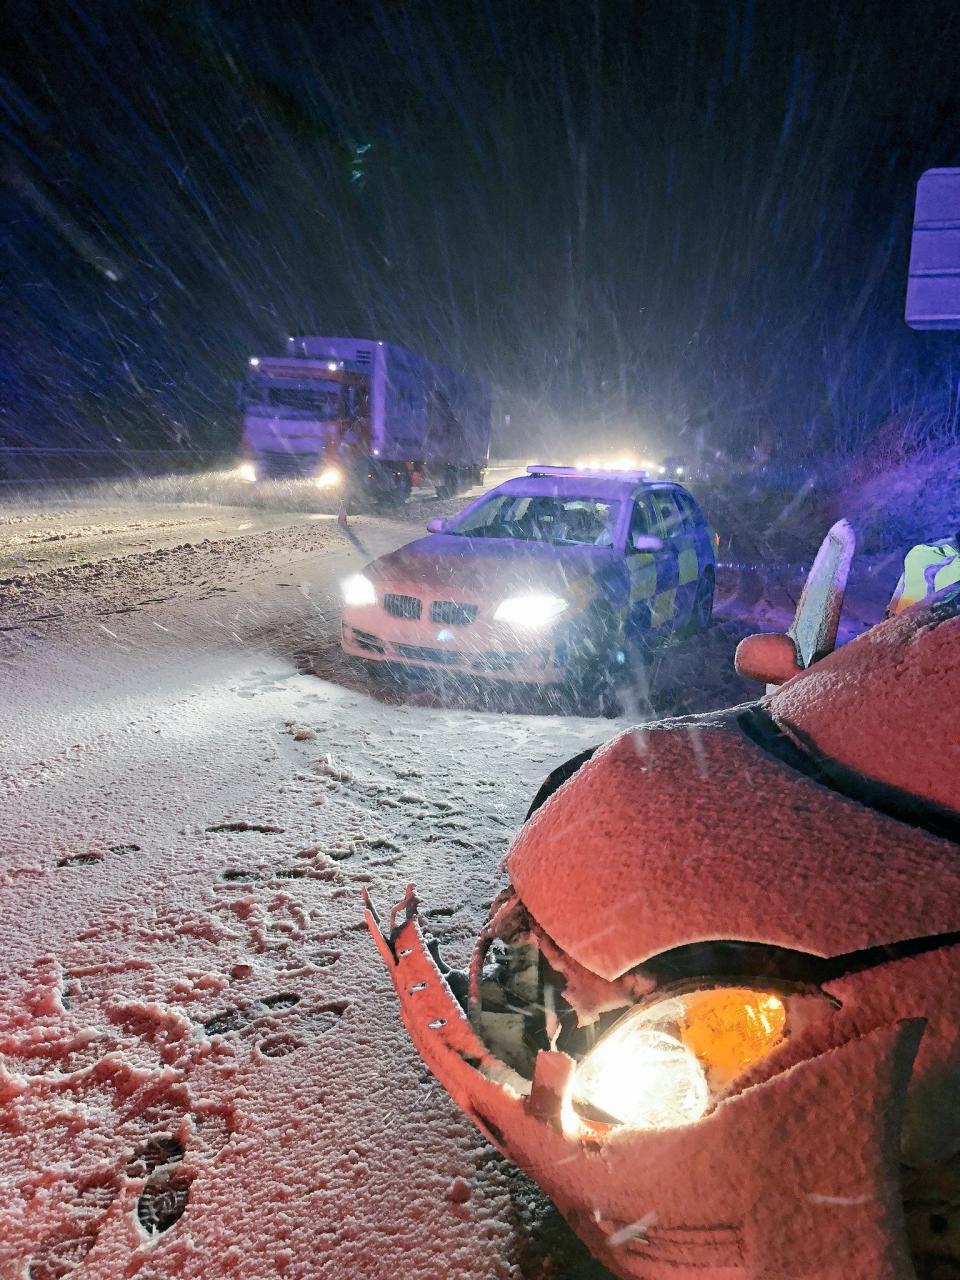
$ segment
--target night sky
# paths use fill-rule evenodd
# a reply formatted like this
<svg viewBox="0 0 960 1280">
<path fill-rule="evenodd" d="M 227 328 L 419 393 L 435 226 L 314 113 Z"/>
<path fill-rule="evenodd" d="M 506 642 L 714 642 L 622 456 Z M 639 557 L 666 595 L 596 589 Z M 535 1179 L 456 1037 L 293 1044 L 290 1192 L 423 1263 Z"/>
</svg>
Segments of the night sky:
<svg viewBox="0 0 960 1280">
<path fill-rule="evenodd" d="M 735 0 L 730 3 L 455 0 L 429 2 L 65 3 L 13 0 L 2 67 L 3 362 L 0 443 L 228 446 L 239 430 L 233 391 L 250 352 L 278 351 L 293 331 L 391 338 L 491 380 L 518 454 L 552 437 L 558 458 L 588 435 L 688 448 L 697 439 L 741 453 L 771 435 L 797 455 L 865 442 L 891 412 L 949 412 L 960 368 L 956 335 L 910 333 L 902 320 L 914 185 L 924 167 L 960 164 L 960 8 L 954 4 Z"/>
</svg>

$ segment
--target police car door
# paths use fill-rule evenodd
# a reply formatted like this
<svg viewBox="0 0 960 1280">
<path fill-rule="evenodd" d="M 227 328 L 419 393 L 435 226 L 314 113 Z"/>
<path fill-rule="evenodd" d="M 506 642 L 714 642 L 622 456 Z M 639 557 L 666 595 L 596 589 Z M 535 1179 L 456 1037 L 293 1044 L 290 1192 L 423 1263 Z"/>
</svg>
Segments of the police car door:
<svg viewBox="0 0 960 1280">
<path fill-rule="evenodd" d="M 635 496 L 627 539 L 626 554 L 629 588 L 627 631 L 632 637 L 641 638 L 652 632 L 663 632 L 664 623 L 672 620 L 676 578 L 676 560 L 665 536 L 664 528 L 651 492 L 643 491 Z M 659 550 L 636 549 L 637 540 L 659 538 L 662 544 Z"/>
<path fill-rule="evenodd" d="M 686 579 L 692 547 L 688 542 L 683 518 L 674 498 L 674 491 L 668 487 L 651 489 L 650 496 L 659 519 L 664 546 L 657 563 L 658 574 L 657 589 L 653 603 L 653 625 L 663 633 L 669 632 L 678 620 L 683 607 L 677 597 L 680 584 L 681 555 Z"/>
<path fill-rule="evenodd" d="M 678 559 L 677 596 L 675 604 L 675 617 L 686 622 L 691 619 L 702 567 L 712 562 L 710 535 L 702 515 L 691 496 L 683 490 L 675 488 L 670 491 L 673 501 L 679 509 L 680 519 L 675 534 L 671 538 Z"/>
</svg>

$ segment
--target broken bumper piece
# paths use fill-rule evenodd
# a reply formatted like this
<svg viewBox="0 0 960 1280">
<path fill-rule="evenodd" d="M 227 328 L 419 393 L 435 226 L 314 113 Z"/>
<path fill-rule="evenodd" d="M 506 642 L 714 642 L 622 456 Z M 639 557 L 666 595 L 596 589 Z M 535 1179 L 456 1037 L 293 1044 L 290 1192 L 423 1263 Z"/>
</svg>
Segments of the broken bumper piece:
<svg viewBox="0 0 960 1280">
<path fill-rule="evenodd" d="M 903 1230 L 898 1168 L 900 1128 L 907 1085 L 922 1026 L 914 1020 L 881 1027 L 729 1099 L 699 1122 L 668 1130 L 637 1130 L 622 1126 L 588 1138 L 564 1134 L 561 1121 L 564 1093 L 575 1062 L 563 1053 L 540 1051 L 531 1080 L 526 1080 L 496 1057 L 477 1033 L 427 946 L 412 885 L 404 901 L 392 910 L 386 930 L 366 894 L 365 921 L 395 986 L 407 1032 L 433 1074 L 492 1144 L 539 1183 L 595 1255 L 623 1280 L 675 1280 L 709 1274 L 712 1280 L 744 1280 L 748 1277 L 802 1275 L 809 1280 L 906 1280 L 914 1275 Z"/>
</svg>

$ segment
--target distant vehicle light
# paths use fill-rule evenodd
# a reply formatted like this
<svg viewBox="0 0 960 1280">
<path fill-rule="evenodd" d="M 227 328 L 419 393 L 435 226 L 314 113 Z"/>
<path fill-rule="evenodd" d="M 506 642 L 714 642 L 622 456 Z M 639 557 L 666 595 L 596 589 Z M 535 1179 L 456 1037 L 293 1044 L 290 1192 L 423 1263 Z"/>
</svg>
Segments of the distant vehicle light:
<svg viewBox="0 0 960 1280">
<path fill-rule="evenodd" d="M 504 600 L 498 605 L 494 615 L 495 621 L 506 623 L 512 626 L 528 629 L 540 629 L 552 623 L 568 606 L 568 602 L 561 597 L 543 594 L 532 594 L 524 596 L 511 597 Z"/>
<path fill-rule="evenodd" d="M 344 472 L 338 467 L 332 466 L 326 468 L 318 474 L 314 481 L 315 486 L 319 489 L 325 489 L 337 487 L 344 481 Z"/>
<path fill-rule="evenodd" d="M 658 474 L 663 475 L 666 473 L 666 468 L 661 464 L 655 468 Z"/>
<path fill-rule="evenodd" d="M 345 604 L 352 606 L 367 606 L 376 604 L 376 591 L 374 585 L 368 578 L 361 574 L 355 574 L 345 581 L 342 588 Z"/>
<path fill-rule="evenodd" d="M 638 464 L 634 455 L 624 455 L 609 459 L 600 459 L 594 458 L 578 460 L 575 465 L 576 470 L 598 472 L 627 472 L 641 469 L 648 470 L 648 464 Z"/>
<path fill-rule="evenodd" d="M 326 364 L 329 371 L 336 371 L 338 367 L 338 363 L 335 361 L 330 361 Z"/>
<path fill-rule="evenodd" d="M 249 364 L 253 367 L 258 367 L 260 363 L 260 358 L 255 356 L 249 358 Z"/>
<path fill-rule="evenodd" d="M 238 468 L 236 474 L 240 480 L 250 483 L 255 483 L 257 479 L 256 467 L 251 463 L 243 463 Z"/>
<path fill-rule="evenodd" d="M 683 477 L 685 473 L 685 469 L 682 465 L 675 468 L 675 473 L 677 477 Z"/>
</svg>

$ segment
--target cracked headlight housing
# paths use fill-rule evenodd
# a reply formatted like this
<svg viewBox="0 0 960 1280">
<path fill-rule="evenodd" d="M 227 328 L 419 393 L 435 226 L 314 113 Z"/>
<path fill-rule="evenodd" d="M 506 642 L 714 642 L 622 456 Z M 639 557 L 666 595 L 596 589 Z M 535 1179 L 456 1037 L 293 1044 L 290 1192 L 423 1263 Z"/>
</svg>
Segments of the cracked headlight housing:
<svg viewBox="0 0 960 1280">
<path fill-rule="evenodd" d="M 563 1129 L 572 1136 L 623 1126 L 638 1129 L 664 1129 L 697 1122 L 742 1074 L 773 1052 L 787 1035 L 787 1000 L 774 992 L 742 987 L 700 989 L 662 999 L 628 1013 L 618 1021 L 579 1062 L 571 1077 L 563 1108 Z"/>
</svg>

